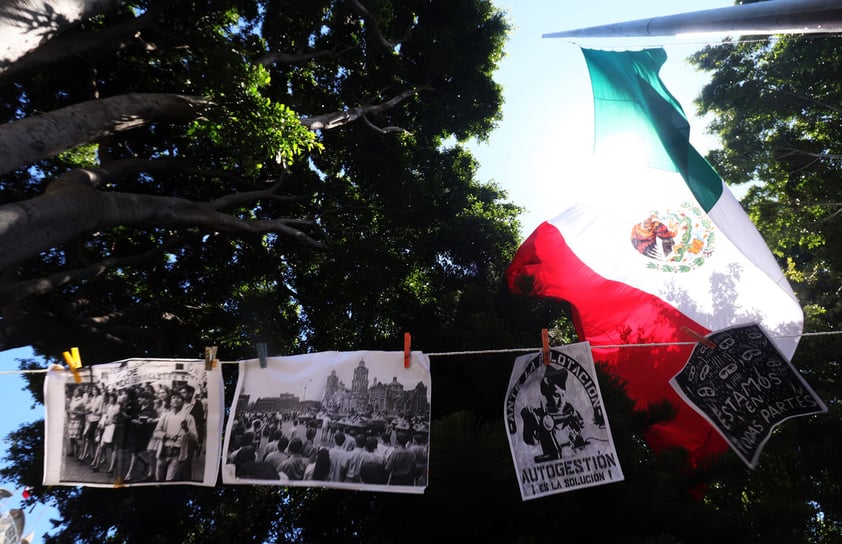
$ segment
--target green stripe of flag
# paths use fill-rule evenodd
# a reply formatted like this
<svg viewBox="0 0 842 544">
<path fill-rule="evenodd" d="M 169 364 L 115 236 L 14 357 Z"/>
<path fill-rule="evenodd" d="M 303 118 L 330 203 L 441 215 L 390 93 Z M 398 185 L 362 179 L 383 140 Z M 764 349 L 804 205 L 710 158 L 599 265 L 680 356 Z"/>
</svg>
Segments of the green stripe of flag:
<svg viewBox="0 0 842 544">
<path fill-rule="evenodd" d="M 689 124 L 679 103 L 665 87 L 658 74 L 667 57 L 663 48 L 621 52 L 582 49 L 590 72 L 594 101 L 594 137 L 596 146 L 621 134 L 634 133 L 635 139 L 645 144 L 647 164 L 650 168 L 679 172 L 703 209 L 708 212 L 721 196 L 723 185 L 720 177 L 707 162 L 689 143 Z"/>
</svg>

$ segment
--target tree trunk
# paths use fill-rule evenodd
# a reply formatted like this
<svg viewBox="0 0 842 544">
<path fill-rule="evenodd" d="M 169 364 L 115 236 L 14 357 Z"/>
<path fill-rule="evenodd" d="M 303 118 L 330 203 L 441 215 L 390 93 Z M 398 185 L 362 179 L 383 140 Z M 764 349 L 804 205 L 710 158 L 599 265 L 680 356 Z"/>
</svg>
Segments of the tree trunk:
<svg viewBox="0 0 842 544">
<path fill-rule="evenodd" d="M 116 0 L 15 0 L 0 6 L 0 74 L 8 66 L 27 53 L 84 18 L 113 9 L 117 4 Z"/>
<path fill-rule="evenodd" d="M 186 120 L 197 118 L 212 103 L 202 98 L 171 94 L 137 94 L 133 93 L 80 103 L 47 113 L 6 124 L 0 126 L 0 174 L 24 167 L 35 161 L 53 156 L 62 151 L 95 141 L 107 135 L 146 125 L 153 122 L 167 119 Z"/>
</svg>

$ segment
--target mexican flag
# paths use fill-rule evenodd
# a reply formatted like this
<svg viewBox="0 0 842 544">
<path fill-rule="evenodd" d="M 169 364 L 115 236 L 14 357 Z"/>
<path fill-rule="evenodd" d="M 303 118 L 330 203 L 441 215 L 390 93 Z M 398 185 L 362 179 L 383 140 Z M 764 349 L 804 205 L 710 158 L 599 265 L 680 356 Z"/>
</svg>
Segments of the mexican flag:
<svg viewBox="0 0 842 544">
<path fill-rule="evenodd" d="M 803 315 L 797 299 L 765 242 L 720 177 L 689 143 L 689 126 L 682 109 L 657 75 L 667 56 L 662 49 L 615 52 L 583 49 L 591 80 L 594 99 L 594 173 L 582 181 L 575 197 L 561 204 L 561 215 L 540 225 L 519 248 L 507 273 L 509 288 L 516 293 L 568 300 L 580 340 L 591 342 L 595 361 L 605 362 L 626 384 L 628 393 L 639 409 L 667 400 L 677 410 L 676 418 L 651 426 L 645 438 L 655 451 L 678 446 L 688 450 L 693 464 L 708 460 L 729 449 L 726 443 L 708 422 L 682 401 L 668 382 L 685 365 L 692 351 L 695 336 L 738 324 L 761 323 L 787 358 L 793 355 L 802 329 Z"/>
</svg>

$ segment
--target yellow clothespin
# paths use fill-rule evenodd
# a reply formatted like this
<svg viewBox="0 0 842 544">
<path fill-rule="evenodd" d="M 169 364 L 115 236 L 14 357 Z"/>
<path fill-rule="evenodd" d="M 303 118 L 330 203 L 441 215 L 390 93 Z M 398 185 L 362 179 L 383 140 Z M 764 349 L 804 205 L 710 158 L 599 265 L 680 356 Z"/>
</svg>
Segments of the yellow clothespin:
<svg viewBox="0 0 842 544">
<path fill-rule="evenodd" d="M 260 368 L 264 369 L 267 368 L 267 343 L 258 343 L 256 344 L 258 355 Z"/>
<path fill-rule="evenodd" d="M 544 365 L 550 365 L 550 349 L 549 344 L 548 329 L 545 328 L 541 330 L 542 342 L 542 353 L 543 361 Z"/>
<path fill-rule="evenodd" d="M 74 379 L 77 384 L 81 383 L 81 377 L 79 373 L 82 363 L 78 347 L 73 347 L 68 351 L 63 352 L 64 359 L 73 375 Z"/>
<path fill-rule="evenodd" d="M 411 360 L 411 334 L 408 332 L 404 332 L 404 368 L 409 368 Z"/>
<path fill-rule="evenodd" d="M 214 368 L 217 362 L 216 356 L 217 354 L 217 346 L 209 346 L 205 348 L 205 370 L 210 371 Z"/>
</svg>

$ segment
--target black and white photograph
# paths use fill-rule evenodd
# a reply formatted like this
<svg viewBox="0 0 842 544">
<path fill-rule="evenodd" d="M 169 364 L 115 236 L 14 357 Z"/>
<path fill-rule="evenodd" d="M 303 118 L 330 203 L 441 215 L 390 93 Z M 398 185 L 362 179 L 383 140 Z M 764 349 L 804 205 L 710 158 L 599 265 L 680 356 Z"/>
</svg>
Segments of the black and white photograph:
<svg viewBox="0 0 842 544">
<path fill-rule="evenodd" d="M 264 369 L 257 359 L 240 362 L 239 378 L 226 429 L 223 453 L 222 483 L 292 486 L 312 486 L 342 489 L 422 494 L 427 485 L 430 442 L 431 384 L 429 358 L 421 352 L 412 352 L 409 368 L 405 368 L 403 352 L 355 351 L 351 352 L 325 352 L 283 357 L 268 357 Z"/>
<path fill-rule="evenodd" d="M 756 468 L 763 447 L 770 437 L 774 428 L 790 418 L 827 412 L 827 407 L 788 359 L 783 355 L 767 332 L 759 324 L 746 324 L 720 330 L 707 335 L 709 345 L 700 343 L 694 349 L 684 368 L 672 378 L 670 383 L 683 399 L 714 426 L 744 463 L 752 469 Z"/>
<path fill-rule="evenodd" d="M 213 486 L 218 478 L 223 407 L 223 388 L 219 365 L 208 371 L 204 360 L 154 359 L 129 359 L 79 369 L 79 384 L 69 371 L 50 371 L 45 382 L 46 430 L 44 485 L 80 485 L 100 487 L 183 484 Z"/>
<path fill-rule="evenodd" d="M 504 406 L 504 415 L 509 443 L 523 501 L 577 489 L 621 481 L 624 477 L 615 449 L 595 372 L 589 344 L 585 342 L 550 349 L 548 365 L 540 353 L 525 355 L 516 359 L 510 381 Z"/>
</svg>

